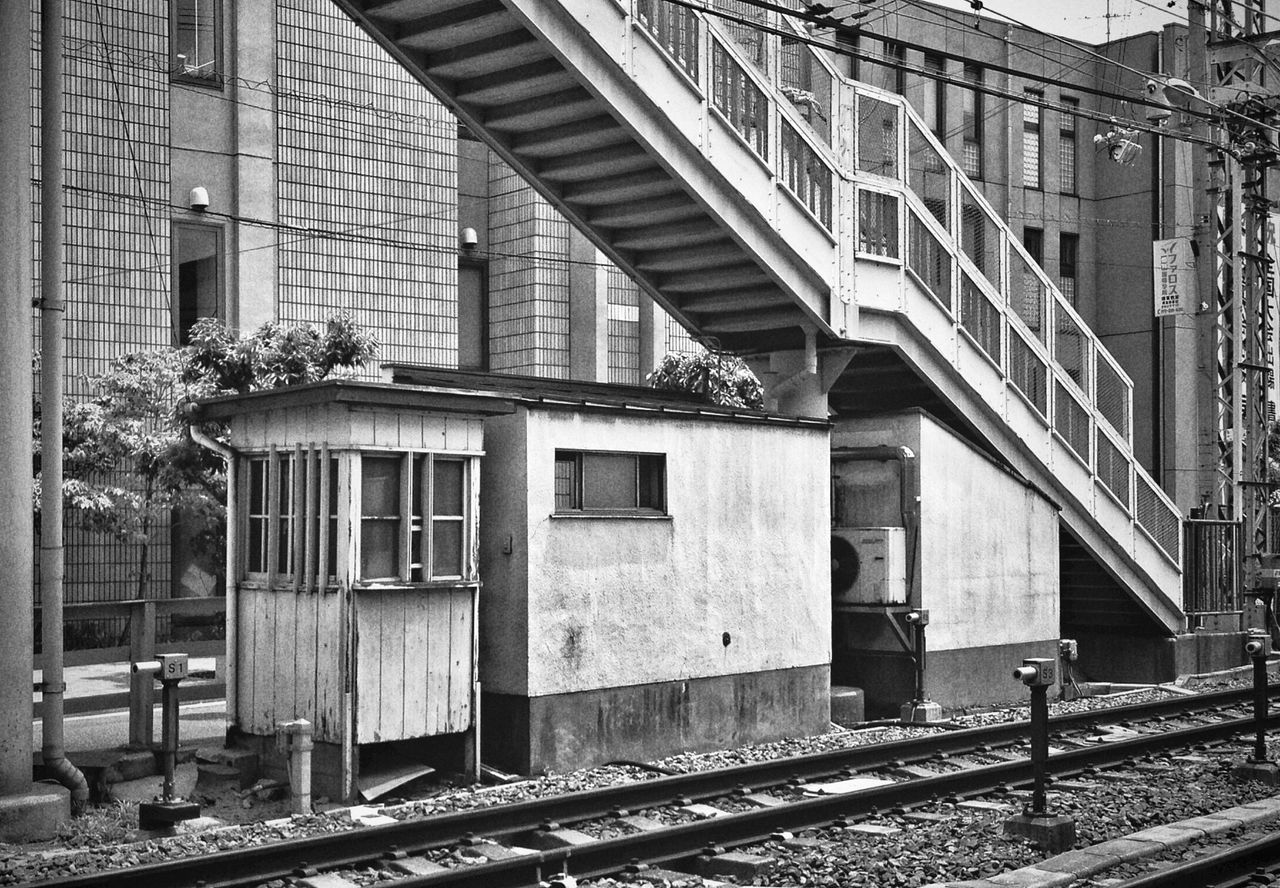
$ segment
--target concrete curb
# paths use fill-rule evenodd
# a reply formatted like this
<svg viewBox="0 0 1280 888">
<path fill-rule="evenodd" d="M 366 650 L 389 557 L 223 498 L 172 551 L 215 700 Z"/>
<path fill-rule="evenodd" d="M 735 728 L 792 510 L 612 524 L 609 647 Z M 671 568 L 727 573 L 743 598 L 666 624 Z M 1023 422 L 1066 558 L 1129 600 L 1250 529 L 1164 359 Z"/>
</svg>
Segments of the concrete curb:
<svg viewBox="0 0 1280 888">
<path fill-rule="evenodd" d="M 1127 836 L 1059 854 L 1035 864 L 985 879 L 930 884 L 924 888 L 1056 888 L 1096 875 L 1121 864 L 1153 856 L 1168 850 L 1188 845 L 1195 841 L 1245 827 L 1252 827 L 1280 819 L 1280 796 L 1273 796 L 1220 811 L 1146 829 Z"/>
</svg>

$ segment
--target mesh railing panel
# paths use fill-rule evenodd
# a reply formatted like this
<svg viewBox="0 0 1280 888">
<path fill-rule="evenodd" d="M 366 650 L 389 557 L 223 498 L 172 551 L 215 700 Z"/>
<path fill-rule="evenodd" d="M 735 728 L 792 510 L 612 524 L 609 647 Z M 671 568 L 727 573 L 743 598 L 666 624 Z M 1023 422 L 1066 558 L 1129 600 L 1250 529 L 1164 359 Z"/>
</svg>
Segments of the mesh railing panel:
<svg viewBox="0 0 1280 888">
<path fill-rule="evenodd" d="M 782 179 L 799 200 L 812 212 L 825 227 L 831 228 L 832 196 L 832 172 L 804 139 L 785 120 L 780 122 L 782 163 Z"/>
<path fill-rule="evenodd" d="M 828 111 L 832 106 L 833 82 L 811 49 L 798 39 L 783 37 L 780 42 L 779 59 L 780 90 L 797 109 L 805 120 L 825 144 L 831 145 L 831 125 Z"/>
<path fill-rule="evenodd" d="M 1136 487 L 1135 507 L 1135 516 L 1139 524 L 1151 537 L 1159 547 L 1175 564 L 1179 562 L 1179 541 L 1181 521 L 1179 514 L 1169 508 L 1146 477 L 1139 474 Z"/>
<path fill-rule="evenodd" d="M 898 137 L 900 108 L 895 104 L 859 94 L 857 100 L 857 168 L 862 171 L 894 178 L 899 178 L 898 159 Z"/>
<path fill-rule="evenodd" d="M 1130 509 L 1130 463 L 1121 451 L 1099 427 L 1095 427 L 1096 473 L 1100 482 L 1123 504 L 1126 509 Z"/>
<path fill-rule="evenodd" d="M 1060 381 L 1055 381 L 1055 391 L 1054 428 L 1075 454 L 1087 467 L 1089 463 L 1090 420 L 1088 411 L 1070 394 Z"/>
<path fill-rule="evenodd" d="M 1057 307 L 1054 340 L 1054 357 L 1059 366 L 1072 378 L 1083 391 L 1088 391 L 1087 369 L 1088 365 L 1088 336 L 1079 323 L 1059 307 Z"/>
<path fill-rule="evenodd" d="M 894 195 L 866 190 L 858 190 L 858 248 L 860 252 L 892 258 L 900 258 L 898 230 L 898 198 Z"/>
<path fill-rule="evenodd" d="M 997 306 L 992 303 L 981 289 L 966 275 L 961 276 L 960 324 L 970 334 L 981 349 L 999 366 L 1001 360 L 1001 341 L 1002 317 Z"/>
<path fill-rule="evenodd" d="M 951 277 L 952 261 L 950 251 L 932 234 L 928 228 L 913 211 L 908 216 L 909 221 L 908 244 L 908 267 L 937 301 L 941 303 L 949 312 L 953 310 Z"/>
<path fill-rule="evenodd" d="M 913 121 L 909 127 L 908 164 L 909 185 L 922 200 L 929 211 L 947 231 L 951 232 L 951 195 L 952 173 L 951 168 Z"/>
<path fill-rule="evenodd" d="M 716 16 L 715 20 L 720 28 L 730 35 L 746 58 L 762 72 L 766 70 L 766 33 L 760 28 L 752 25 L 765 25 L 768 13 L 764 8 L 742 0 L 713 0 L 712 7 L 723 11 L 742 21 Z"/>
<path fill-rule="evenodd" d="M 637 0 L 636 16 L 649 32 L 685 73 L 696 81 L 698 80 L 698 22 L 692 9 L 656 0 Z"/>
<path fill-rule="evenodd" d="M 769 108 L 765 94 L 718 42 L 712 41 L 712 104 L 748 144 L 763 159 L 768 160 L 769 142 L 768 124 Z"/>
<path fill-rule="evenodd" d="M 1047 391 L 1048 367 L 1021 335 L 1010 328 L 1009 340 L 1008 371 L 1009 380 L 1040 413 L 1047 418 Z"/>
<path fill-rule="evenodd" d="M 1001 237 L 999 226 L 969 192 L 961 191 L 960 243 L 961 249 L 979 271 L 997 290 L 1001 289 L 1000 251 Z"/>
<path fill-rule="evenodd" d="M 1009 306 L 1014 312 L 1041 342 L 1045 342 L 1046 334 L 1046 325 L 1045 320 L 1048 291 L 1046 286 L 1029 261 L 1017 250 L 1011 249 L 1009 255 L 1010 268 L 1009 273 Z"/>
<path fill-rule="evenodd" d="M 1129 424 L 1129 406 L 1131 394 L 1130 389 L 1117 370 L 1106 360 L 1099 355 L 1096 365 L 1096 381 L 1095 402 L 1099 411 L 1112 427 L 1126 442 L 1131 440 Z"/>
</svg>

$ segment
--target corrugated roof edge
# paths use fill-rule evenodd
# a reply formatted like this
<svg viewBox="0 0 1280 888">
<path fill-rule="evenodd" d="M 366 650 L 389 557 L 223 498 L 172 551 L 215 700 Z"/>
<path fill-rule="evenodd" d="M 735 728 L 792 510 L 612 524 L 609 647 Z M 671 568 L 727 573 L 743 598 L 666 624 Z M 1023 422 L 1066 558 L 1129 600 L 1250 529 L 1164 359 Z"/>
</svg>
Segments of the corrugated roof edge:
<svg viewBox="0 0 1280 888">
<path fill-rule="evenodd" d="M 490 390 L 525 406 L 560 410 L 623 411 L 679 417 L 776 425 L 785 424 L 829 429 L 832 425 L 827 418 L 795 416 L 709 404 L 696 395 L 635 386 L 462 370 L 390 362 L 380 365 L 384 373 L 395 384 Z"/>
<path fill-rule="evenodd" d="M 198 421 L 218 421 L 245 413 L 337 403 L 363 407 L 411 408 L 482 416 L 510 414 L 515 410 L 515 397 L 501 392 L 344 379 L 331 379 L 318 382 L 206 399 L 197 402 L 194 418 Z"/>
</svg>

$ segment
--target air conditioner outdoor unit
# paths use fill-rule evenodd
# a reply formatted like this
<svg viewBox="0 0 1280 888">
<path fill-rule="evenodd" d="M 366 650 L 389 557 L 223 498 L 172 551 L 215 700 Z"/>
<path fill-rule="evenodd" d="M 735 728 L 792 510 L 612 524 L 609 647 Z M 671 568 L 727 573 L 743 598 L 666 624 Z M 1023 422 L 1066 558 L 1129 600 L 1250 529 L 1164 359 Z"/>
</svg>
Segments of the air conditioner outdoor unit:
<svg viewBox="0 0 1280 888">
<path fill-rule="evenodd" d="M 831 543 L 833 605 L 906 605 L 906 550 L 905 529 L 898 527 L 833 528 Z"/>
</svg>

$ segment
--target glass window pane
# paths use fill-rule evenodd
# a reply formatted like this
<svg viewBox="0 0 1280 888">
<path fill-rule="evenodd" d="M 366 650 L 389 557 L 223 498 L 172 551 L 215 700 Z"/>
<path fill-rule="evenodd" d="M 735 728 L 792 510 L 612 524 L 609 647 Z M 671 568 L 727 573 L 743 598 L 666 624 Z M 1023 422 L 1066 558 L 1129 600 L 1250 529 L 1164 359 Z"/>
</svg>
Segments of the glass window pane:
<svg viewBox="0 0 1280 888">
<path fill-rule="evenodd" d="M 434 577 L 460 576 L 462 572 L 462 521 L 433 521 L 433 556 L 432 573 Z"/>
<path fill-rule="evenodd" d="M 362 579 L 396 578 L 399 574 L 399 532 L 400 524 L 399 520 L 367 519 L 362 522 L 361 545 L 361 575 Z"/>
<path fill-rule="evenodd" d="M 448 460 L 436 458 L 434 464 L 433 514 L 438 516 L 443 515 L 459 516 L 463 514 L 464 480 L 464 463 L 460 460 Z"/>
<path fill-rule="evenodd" d="M 589 453 L 583 455 L 583 487 L 584 509 L 626 509 L 635 508 L 637 504 L 636 471 L 636 457 L 632 455 L 620 455 Z"/>
<path fill-rule="evenodd" d="M 555 507 L 557 511 L 580 509 L 581 504 L 579 493 L 578 461 L 576 455 L 564 455 L 558 454 L 554 466 L 554 475 Z"/>
<path fill-rule="evenodd" d="M 398 517 L 400 492 L 400 459 L 364 456 L 362 460 L 362 515 L 366 517 Z"/>
</svg>

